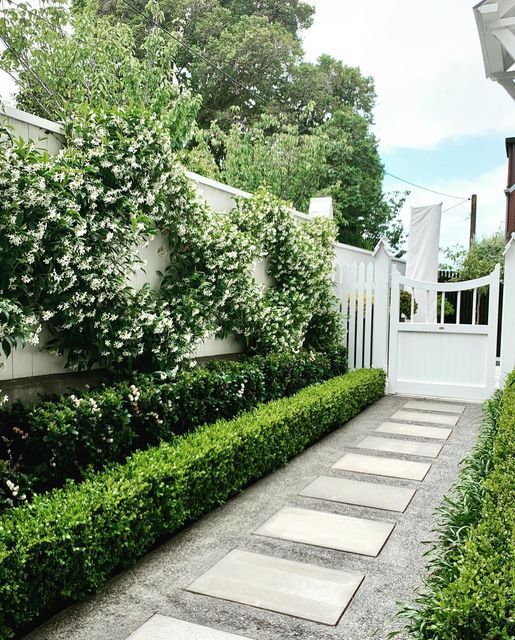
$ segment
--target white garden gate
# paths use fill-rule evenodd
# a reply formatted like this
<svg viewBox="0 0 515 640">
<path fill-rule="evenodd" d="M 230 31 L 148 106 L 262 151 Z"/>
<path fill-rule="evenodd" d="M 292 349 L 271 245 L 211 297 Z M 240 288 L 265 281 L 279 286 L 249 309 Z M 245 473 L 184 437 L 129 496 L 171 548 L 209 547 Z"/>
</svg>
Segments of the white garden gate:
<svg viewBox="0 0 515 640">
<path fill-rule="evenodd" d="M 456 283 L 428 283 L 410 279 L 400 274 L 397 268 L 403 264 L 395 258 L 385 240 L 381 240 L 374 251 L 355 259 L 349 251 L 335 260 L 335 292 L 338 298 L 350 370 L 373 366 L 385 369 L 388 375 L 388 392 L 400 394 L 482 401 L 492 395 L 497 383 L 502 387 L 508 374 L 515 368 L 515 232 L 504 252 L 504 286 L 499 376 L 496 376 L 496 355 L 499 308 L 500 265 L 487 277 Z M 420 309 L 426 311 L 426 318 L 420 318 L 415 298 L 421 302 Z M 400 302 L 401 292 L 404 292 L 402 315 Z"/>
<path fill-rule="evenodd" d="M 475 400 L 484 400 L 494 392 L 495 379 L 500 269 L 498 264 L 490 275 L 479 279 L 456 283 L 429 283 L 409 279 L 393 268 L 391 282 L 390 325 L 388 370 L 388 391 L 393 393 Z M 429 316 L 421 321 L 416 314 L 416 300 L 427 300 L 426 304 L 430 311 Z M 487 323 L 479 324 L 479 305 L 486 300 L 485 291 L 489 287 Z M 402 318 L 400 303 L 402 290 L 411 294 L 405 298 L 409 307 Z M 449 299 L 452 295 L 453 304 L 449 307 Z M 464 310 L 465 302 L 469 308 Z"/>
</svg>

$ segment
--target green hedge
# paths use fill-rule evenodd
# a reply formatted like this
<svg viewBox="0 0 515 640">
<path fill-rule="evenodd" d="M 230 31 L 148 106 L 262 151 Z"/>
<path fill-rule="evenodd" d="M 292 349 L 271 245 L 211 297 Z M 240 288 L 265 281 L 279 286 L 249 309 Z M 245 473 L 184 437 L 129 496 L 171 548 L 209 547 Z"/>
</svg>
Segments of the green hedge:
<svg viewBox="0 0 515 640">
<path fill-rule="evenodd" d="M 30 621 L 67 601 L 79 600 L 100 587 L 113 573 L 131 565 L 161 539 L 172 534 L 242 490 L 250 483 L 280 467 L 331 430 L 340 426 L 383 395 L 386 377 L 381 370 L 360 370 L 305 389 L 292 397 L 271 402 L 231 421 L 222 420 L 194 431 L 175 442 L 133 454 L 124 465 L 117 465 L 77 485 L 71 483 L 66 487 L 35 498 L 31 504 L 6 511 L 0 523 L 0 637 L 7 637 Z"/>
<path fill-rule="evenodd" d="M 480 439 L 458 483 L 442 508 L 443 524 L 439 543 L 435 549 L 430 567 L 432 571 L 416 607 L 406 607 L 400 615 L 409 621 L 407 627 L 414 638 L 438 640 L 507 640 L 515 638 L 515 373 L 510 376 L 504 392 L 495 396 L 488 404 Z"/>
<path fill-rule="evenodd" d="M 123 461 L 132 451 L 168 441 L 204 423 L 211 423 L 221 418 L 231 418 L 261 403 L 293 394 L 304 387 L 345 373 L 347 369 L 345 349 L 341 348 L 328 353 L 306 351 L 296 354 L 280 354 L 253 357 L 240 362 L 218 361 L 183 372 L 170 382 L 163 382 L 156 376 L 140 376 L 131 383 L 124 382 L 78 395 L 70 395 L 37 404 L 15 403 L 12 407 L 0 410 L 0 508 L 11 506 L 24 495 L 30 497 L 32 491 L 41 491 L 62 485 L 66 479 L 81 479 L 88 466 L 98 470 L 108 463 Z M 7 480 L 18 488 L 14 498 L 7 485 Z"/>
</svg>

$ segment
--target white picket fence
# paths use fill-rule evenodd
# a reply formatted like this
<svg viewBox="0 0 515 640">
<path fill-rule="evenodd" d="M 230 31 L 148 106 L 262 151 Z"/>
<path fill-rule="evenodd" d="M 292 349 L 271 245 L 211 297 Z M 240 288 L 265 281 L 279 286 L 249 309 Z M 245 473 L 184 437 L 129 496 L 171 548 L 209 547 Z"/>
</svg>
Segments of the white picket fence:
<svg viewBox="0 0 515 640">
<path fill-rule="evenodd" d="M 354 369 L 364 368 L 372 366 L 386 368 L 388 353 L 388 294 L 392 265 L 404 266 L 402 262 L 394 257 L 386 241 L 382 239 L 370 256 L 370 260 L 355 262 L 338 262 L 335 268 L 335 291 L 338 298 L 343 327 L 345 331 L 349 368 Z"/>
</svg>

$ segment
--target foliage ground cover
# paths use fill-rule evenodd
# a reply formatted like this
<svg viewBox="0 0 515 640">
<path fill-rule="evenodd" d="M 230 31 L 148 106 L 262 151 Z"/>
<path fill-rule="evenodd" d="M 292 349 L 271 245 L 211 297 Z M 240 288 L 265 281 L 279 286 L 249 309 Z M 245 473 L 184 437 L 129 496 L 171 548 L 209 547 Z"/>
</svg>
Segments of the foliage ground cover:
<svg viewBox="0 0 515 640">
<path fill-rule="evenodd" d="M 40 492 L 63 484 L 66 479 L 80 480 L 92 469 L 98 470 L 112 462 L 120 462 L 133 451 L 168 441 L 201 425 L 223 418 L 229 419 L 261 403 L 291 395 L 304 387 L 345 373 L 347 369 L 345 349 L 341 348 L 327 353 L 303 351 L 297 354 L 274 354 L 248 358 L 241 362 L 217 361 L 179 373 L 173 380 L 161 380 L 160 376 L 140 375 L 132 379 L 88 392 L 68 395 L 34 404 L 18 402 L 11 406 L 0 408 L 0 510 L 30 499 L 33 492 Z"/>
<path fill-rule="evenodd" d="M 295 395 L 265 404 L 230 421 L 221 420 L 184 436 L 177 441 L 134 454 L 122 465 L 116 465 L 78 485 L 71 483 L 65 487 L 35 498 L 30 504 L 6 511 L 0 522 L 0 637 L 9 638 L 26 624 L 66 601 L 76 601 L 102 586 L 113 573 L 131 565 L 161 539 L 172 534 L 242 490 L 250 483 L 282 466 L 330 431 L 340 426 L 384 394 L 385 374 L 380 370 L 359 370 L 304 389 Z"/>
<path fill-rule="evenodd" d="M 411 635 L 419 640 L 512 640 L 515 635 L 515 373 L 509 377 L 504 393 L 498 392 L 486 405 L 480 436 L 474 449 L 465 461 L 459 480 L 439 510 L 438 541 L 430 552 L 429 575 L 414 606 L 405 606 L 400 613 Z"/>
</svg>

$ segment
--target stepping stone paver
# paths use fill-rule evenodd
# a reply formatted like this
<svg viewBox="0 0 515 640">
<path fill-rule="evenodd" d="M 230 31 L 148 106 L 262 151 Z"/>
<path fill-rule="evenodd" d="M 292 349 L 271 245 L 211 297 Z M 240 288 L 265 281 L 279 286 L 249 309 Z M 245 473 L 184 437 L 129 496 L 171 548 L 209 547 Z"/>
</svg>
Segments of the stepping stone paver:
<svg viewBox="0 0 515 640">
<path fill-rule="evenodd" d="M 330 569 L 241 550 L 233 550 L 189 587 L 187 591 L 227 600 L 330 625 L 336 625 L 363 580 L 363 575 Z"/>
<path fill-rule="evenodd" d="M 291 507 L 283 507 L 254 533 L 258 535 L 307 544 L 320 547 L 376 557 L 381 550 L 395 526 L 394 524 L 367 519 Z"/>
<path fill-rule="evenodd" d="M 378 427 L 375 431 L 381 433 L 386 433 L 400 435 L 443 440 L 447 440 L 452 433 L 452 429 L 437 427 L 425 426 L 402 423 L 385 422 Z"/>
<path fill-rule="evenodd" d="M 251 640 L 241 636 L 190 623 L 159 614 L 155 614 L 132 634 L 126 640 Z"/>
<path fill-rule="evenodd" d="M 465 405 L 437 402 L 422 400 L 410 400 L 403 405 L 404 410 L 405 409 L 432 411 L 456 414 L 462 414 L 465 410 Z"/>
<path fill-rule="evenodd" d="M 437 424 L 449 426 L 455 426 L 459 420 L 460 416 L 423 412 L 398 410 L 392 417 L 392 419 L 413 422 L 419 422 Z"/>
<path fill-rule="evenodd" d="M 352 472 L 396 478 L 402 479 L 422 481 L 425 477 L 431 467 L 431 463 L 410 461 L 398 459 L 352 453 L 346 453 L 331 467 L 334 469 Z"/>
<path fill-rule="evenodd" d="M 314 481 L 299 494 L 303 496 L 337 502 L 346 503 L 355 505 L 400 512 L 404 512 L 415 493 L 414 489 L 340 478 L 321 476 Z"/>
<path fill-rule="evenodd" d="M 368 436 L 356 445 L 357 448 L 370 449 L 385 452 L 396 453 L 426 457 L 436 458 L 442 449 L 443 445 L 435 443 L 420 442 L 405 440 Z"/>
</svg>

